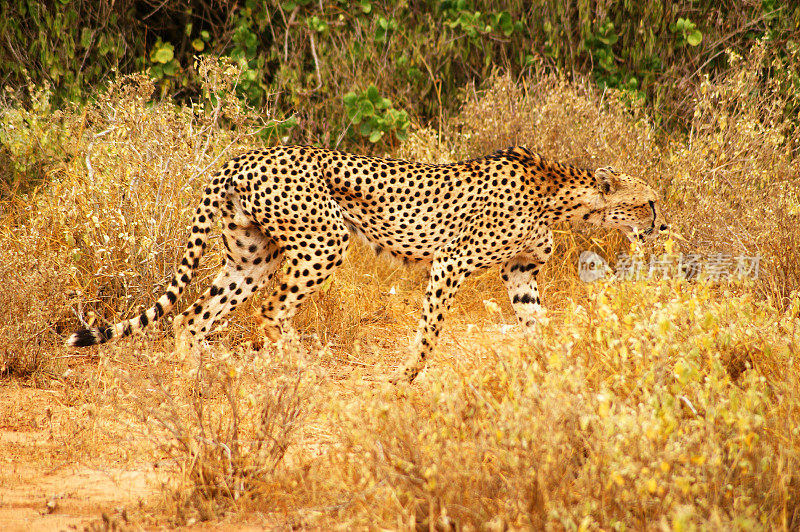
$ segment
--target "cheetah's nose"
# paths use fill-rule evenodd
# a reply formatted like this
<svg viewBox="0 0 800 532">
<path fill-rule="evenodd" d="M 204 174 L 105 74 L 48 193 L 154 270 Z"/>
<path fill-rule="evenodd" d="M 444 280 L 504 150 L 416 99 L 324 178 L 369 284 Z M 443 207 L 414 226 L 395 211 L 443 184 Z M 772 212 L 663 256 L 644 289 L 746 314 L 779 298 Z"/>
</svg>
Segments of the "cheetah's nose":
<svg viewBox="0 0 800 532">
<path fill-rule="evenodd" d="M 666 224 L 662 224 L 659 228 L 660 231 L 667 231 L 669 228 L 670 227 Z"/>
</svg>

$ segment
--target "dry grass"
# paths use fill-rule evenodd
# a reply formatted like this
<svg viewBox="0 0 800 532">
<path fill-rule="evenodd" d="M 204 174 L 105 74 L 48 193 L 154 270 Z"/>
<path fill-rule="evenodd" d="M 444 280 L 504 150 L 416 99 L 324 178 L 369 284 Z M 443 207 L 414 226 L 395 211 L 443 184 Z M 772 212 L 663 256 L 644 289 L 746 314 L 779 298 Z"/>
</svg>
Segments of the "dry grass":
<svg viewBox="0 0 800 532">
<path fill-rule="evenodd" d="M 682 232 L 693 250 L 709 253 L 713 252 L 742 253 L 764 256 L 763 275 L 757 288 L 761 295 L 775 300 L 782 308 L 789 304 L 793 293 L 800 289 L 800 253 L 797 224 L 800 213 L 800 156 L 800 129 L 782 114 L 785 103 L 775 92 L 773 85 L 765 85 L 761 79 L 761 65 L 770 63 L 769 51 L 759 46 L 746 59 L 731 54 L 731 61 L 736 67 L 718 84 L 703 82 L 701 89 L 702 96 L 696 103 L 690 138 L 686 141 L 674 142 L 666 149 L 664 174 L 669 185 L 666 191 L 676 219 L 683 220 Z"/>
<path fill-rule="evenodd" d="M 331 473 L 343 483 L 369 494 L 335 517 L 363 526 L 377 523 L 385 527 L 528 528 L 635 528 L 697 526 L 719 529 L 797 524 L 800 509 L 794 472 L 798 465 L 798 403 L 788 398 L 796 388 L 797 369 L 783 341 L 788 315 L 776 325 L 773 310 L 745 296 L 718 300 L 707 285 L 666 284 L 596 286 L 584 307 L 572 306 L 530 346 L 516 341 L 499 348 L 491 338 L 485 340 L 483 360 L 454 359 L 438 364 L 425 385 L 397 391 L 388 388 L 375 395 L 341 401 L 333 407 L 340 443 L 329 455 Z M 731 353 L 750 352 L 752 370 L 732 379 Z"/>
<path fill-rule="evenodd" d="M 318 410 L 318 374 L 310 368 L 295 340 L 283 342 L 269 357 L 252 351 L 218 352 L 200 383 L 176 374 L 168 353 L 157 354 L 145 371 L 133 371 L 120 364 L 108 371 L 115 384 L 104 396 L 124 418 L 131 434 L 152 444 L 152 453 L 175 471 L 171 481 L 167 484 L 161 504 L 173 523 L 182 524 L 217 519 L 232 509 L 252 508 L 266 497 L 286 498 L 275 486 L 286 488 L 283 476 L 293 473 L 299 466 L 296 460 L 286 461 L 287 451 L 294 450 L 297 439 L 308 435 L 307 417 Z M 124 361 L 125 349 L 119 352 Z"/>
<path fill-rule="evenodd" d="M 629 249 L 614 232 L 558 227 L 556 253 L 540 279 L 553 320 L 530 342 L 497 326 L 515 322 L 495 270 L 472 277 L 460 292 L 434 363 L 413 386 L 390 386 L 375 381 L 401 359 L 416 322 L 426 274 L 378 258 L 356 242 L 334 279 L 309 301 L 295 321 L 301 337 L 280 348 L 253 354 L 245 345 L 258 336 L 254 320 L 240 311 L 208 347 L 214 358 L 203 384 L 180 372 L 161 329 L 98 349 L 100 364 L 64 385 L 71 402 L 92 404 L 96 429 L 123 423 L 140 438 L 118 442 L 168 464 L 171 480 L 147 511 L 154 523 L 186 524 L 199 520 L 246 520 L 269 526 L 368 529 L 794 529 L 800 526 L 800 394 L 797 355 L 798 308 L 797 131 L 779 118 L 780 101 L 761 84 L 748 59 L 717 85 L 705 83 L 690 138 L 661 141 L 643 109 L 629 109 L 617 96 L 545 76 L 516 83 L 497 77 L 484 92 L 472 90 L 451 131 L 418 130 L 399 150 L 403 157 L 443 162 L 473 156 L 519 142 L 576 165 L 612 165 L 647 178 L 659 190 L 674 230 L 673 238 L 644 252 L 721 252 L 764 256 L 759 280 L 735 284 L 672 280 L 583 284 L 576 275 L 577 254 L 589 247 L 610 257 Z M 251 143 L 260 123 L 246 110 L 212 103 L 192 109 L 147 103 L 151 88 L 145 79 L 121 80 L 91 108 L 63 116 L 55 126 L 70 129 L 67 156 L 38 191 L 10 197 L 0 242 L 4 290 L 0 331 L 4 376 L 56 375 L 61 336 L 81 319 L 107 319 L 132 314 L 153 300 L 172 269 L 206 167 Z M 219 259 L 213 251 L 193 289 L 196 294 Z M 209 67 L 209 84 L 224 72 Z"/>
</svg>

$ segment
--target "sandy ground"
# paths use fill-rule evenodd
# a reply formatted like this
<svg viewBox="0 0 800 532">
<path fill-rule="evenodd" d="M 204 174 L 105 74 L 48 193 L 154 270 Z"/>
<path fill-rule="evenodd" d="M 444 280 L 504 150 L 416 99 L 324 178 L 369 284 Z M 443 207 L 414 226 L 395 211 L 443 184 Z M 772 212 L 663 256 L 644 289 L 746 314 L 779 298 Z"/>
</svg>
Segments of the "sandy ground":
<svg viewBox="0 0 800 532">
<path fill-rule="evenodd" d="M 10 531 L 83 529 L 93 523 L 102 524 L 103 515 L 121 524 L 125 523 L 129 509 L 158 493 L 158 474 L 152 464 L 126 460 L 98 448 L 101 444 L 110 442 L 92 441 L 82 433 L 91 427 L 86 423 L 89 416 L 78 407 L 66 405 L 58 390 L 25 388 L 12 384 L 0 386 L 0 503 L 0 529 Z"/>
</svg>

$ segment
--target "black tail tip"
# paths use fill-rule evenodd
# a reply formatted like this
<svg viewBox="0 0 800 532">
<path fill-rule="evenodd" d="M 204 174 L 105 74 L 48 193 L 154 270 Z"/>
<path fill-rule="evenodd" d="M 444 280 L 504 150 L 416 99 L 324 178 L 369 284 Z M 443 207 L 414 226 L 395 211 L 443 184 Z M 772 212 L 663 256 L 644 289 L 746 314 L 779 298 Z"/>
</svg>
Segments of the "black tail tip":
<svg viewBox="0 0 800 532">
<path fill-rule="evenodd" d="M 67 346 L 82 347 L 89 346 L 101 343 L 105 340 L 101 331 L 95 328 L 90 329 L 84 329 L 77 331 L 70 336 L 66 343 Z"/>
</svg>

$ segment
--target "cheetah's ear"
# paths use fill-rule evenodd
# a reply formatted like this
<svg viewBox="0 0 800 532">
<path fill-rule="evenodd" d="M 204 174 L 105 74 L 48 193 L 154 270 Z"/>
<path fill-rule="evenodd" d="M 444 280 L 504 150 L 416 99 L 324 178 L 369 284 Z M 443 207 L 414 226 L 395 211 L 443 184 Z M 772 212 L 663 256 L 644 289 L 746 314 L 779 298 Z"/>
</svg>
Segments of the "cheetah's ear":
<svg viewBox="0 0 800 532">
<path fill-rule="evenodd" d="M 611 167 L 603 167 L 595 170 L 594 174 L 595 186 L 602 194 L 610 194 L 616 191 L 620 185 L 620 181 L 617 171 Z"/>
</svg>

